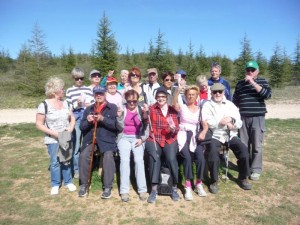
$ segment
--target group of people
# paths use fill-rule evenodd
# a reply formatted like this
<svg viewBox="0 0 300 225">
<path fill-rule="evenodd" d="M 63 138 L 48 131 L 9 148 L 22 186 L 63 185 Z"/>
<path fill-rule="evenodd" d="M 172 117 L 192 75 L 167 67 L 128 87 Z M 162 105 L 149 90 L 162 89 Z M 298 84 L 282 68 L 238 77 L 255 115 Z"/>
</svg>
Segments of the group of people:
<svg viewBox="0 0 300 225">
<path fill-rule="evenodd" d="M 168 70 L 161 75 L 162 83 L 158 83 L 158 72 L 156 68 L 147 69 L 148 82 L 141 83 L 142 74 L 138 67 L 120 71 L 120 83 L 114 75 L 114 70 L 110 70 L 104 78 L 98 70 L 91 70 L 89 77 L 92 84 L 88 87 L 83 85 L 84 73 L 81 68 L 74 68 L 71 73 L 74 80 L 74 85 L 66 91 L 66 100 L 64 100 L 64 83 L 60 78 L 54 77 L 49 79 L 45 87 L 47 99 L 38 106 L 36 121 L 36 127 L 45 133 L 45 142 L 50 156 L 51 190 L 52 195 L 58 194 L 63 174 L 64 185 L 71 191 L 76 191 L 76 186 L 72 183 L 72 178 L 79 178 L 79 187 L 78 197 L 87 196 L 89 186 L 90 162 L 93 157 L 91 153 L 94 148 L 100 150 L 103 160 L 102 171 L 103 191 L 100 198 L 107 199 L 111 197 L 116 168 L 115 161 L 115 154 L 120 155 L 120 192 L 121 200 L 125 202 L 130 201 L 130 161 L 133 155 L 135 175 L 139 199 L 151 203 L 156 201 L 161 177 L 160 172 L 162 163 L 169 168 L 173 183 L 171 194 L 172 200 L 177 201 L 181 198 L 177 188 L 179 172 L 178 157 L 183 158 L 183 164 L 185 184 L 184 197 L 188 202 L 193 199 L 193 190 L 201 197 L 207 196 L 203 183 L 205 165 L 207 164 L 211 181 L 207 181 L 209 191 L 215 195 L 218 191 L 219 170 L 220 158 L 219 153 L 221 146 L 226 144 L 234 153 L 237 159 L 238 174 L 237 183 L 243 190 L 251 190 L 252 186 L 247 179 L 259 180 L 262 170 L 262 148 L 265 130 L 265 117 L 266 109 L 265 100 L 271 98 L 271 89 L 264 78 L 258 77 L 259 67 L 256 61 L 249 61 L 245 67 L 245 78 L 238 82 L 232 96 L 229 83 L 221 75 L 221 66 L 217 63 L 213 63 L 210 70 L 212 76 L 208 79 L 203 74 L 197 77 L 195 84 L 187 86 L 186 79 L 187 73 L 183 70 L 179 70 L 174 74 Z M 210 142 L 203 144 L 208 130 L 212 130 L 212 138 Z M 193 174 L 193 161 L 196 166 L 196 174 Z M 198 134 L 198 127 L 202 128 Z"/>
</svg>

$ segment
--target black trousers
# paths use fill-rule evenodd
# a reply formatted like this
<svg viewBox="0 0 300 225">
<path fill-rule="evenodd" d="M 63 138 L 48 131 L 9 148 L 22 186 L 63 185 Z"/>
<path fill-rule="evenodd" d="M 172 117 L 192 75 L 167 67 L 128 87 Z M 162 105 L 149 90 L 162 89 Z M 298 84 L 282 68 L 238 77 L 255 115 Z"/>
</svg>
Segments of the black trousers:
<svg viewBox="0 0 300 225">
<path fill-rule="evenodd" d="M 112 188 L 114 179 L 115 167 L 115 162 L 114 155 L 113 151 L 108 151 L 103 153 L 101 157 L 103 157 L 103 166 L 102 170 L 103 174 L 102 181 L 103 179 L 103 188 Z M 82 149 L 80 154 L 79 161 L 79 185 L 88 184 L 88 179 L 90 166 L 90 157 L 92 149 L 92 145 L 88 145 L 86 148 Z"/>
<path fill-rule="evenodd" d="M 178 167 L 177 156 L 178 145 L 177 141 L 176 141 L 171 144 L 167 144 L 166 142 L 164 147 L 162 147 L 156 143 L 157 148 L 157 152 L 156 150 L 154 142 L 147 141 L 145 147 L 145 149 L 149 158 L 148 160 L 149 162 L 149 173 L 151 184 L 158 184 L 160 179 L 161 159 L 162 154 L 164 154 L 165 160 L 167 166 L 170 170 L 172 175 L 174 185 L 178 183 Z"/>
<path fill-rule="evenodd" d="M 238 137 L 233 137 L 229 142 L 229 147 L 233 152 L 235 156 L 237 159 L 238 170 L 239 174 L 238 179 L 243 179 L 247 178 L 250 174 L 249 163 L 249 156 L 248 149 L 241 141 Z M 218 181 L 219 161 L 220 161 L 219 157 L 219 153 L 222 143 L 216 139 L 212 139 L 211 143 L 207 145 L 208 149 L 208 156 L 207 160 L 208 162 L 208 166 L 212 182 L 214 182 Z"/>
<path fill-rule="evenodd" d="M 200 145 L 199 144 L 196 148 L 194 153 L 189 150 L 189 146 L 191 141 L 192 136 L 192 132 L 191 131 L 187 131 L 187 140 L 184 146 L 180 152 L 180 154 L 183 158 L 184 173 L 185 179 L 193 179 L 192 163 L 195 162 L 196 166 L 196 175 L 197 179 L 203 180 L 204 178 L 205 160 L 203 150 L 204 152 L 204 146 Z"/>
</svg>

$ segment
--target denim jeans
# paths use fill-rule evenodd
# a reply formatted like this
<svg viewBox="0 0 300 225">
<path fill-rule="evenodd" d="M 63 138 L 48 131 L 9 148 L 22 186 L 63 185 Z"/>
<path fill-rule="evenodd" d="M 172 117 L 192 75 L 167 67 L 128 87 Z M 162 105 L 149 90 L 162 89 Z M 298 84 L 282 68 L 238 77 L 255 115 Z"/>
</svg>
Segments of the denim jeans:
<svg viewBox="0 0 300 225">
<path fill-rule="evenodd" d="M 147 192 L 147 188 L 145 175 L 144 160 L 144 146 L 143 144 L 137 147 L 135 147 L 135 145 L 137 141 L 137 139 L 135 135 L 126 135 L 124 134 L 118 143 L 118 147 L 121 161 L 120 164 L 120 194 L 122 194 L 129 193 L 130 179 L 130 159 L 131 151 L 133 152 L 135 165 L 135 175 L 137 183 L 138 191 L 138 193 L 142 193 Z"/>
<path fill-rule="evenodd" d="M 75 127 L 73 133 L 73 166 L 73 170 L 74 174 L 79 172 L 79 166 L 78 161 L 79 163 L 79 158 L 81 143 L 81 132 L 80 128 L 81 116 L 80 114 L 75 114 L 75 120 L 76 118 Z"/>
<path fill-rule="evenodd" d="M 57 186 L 61 186 L 61 174 L 63 175 L 64 183 L 65 186 L 71 183 L 72 183 L 72 179 L 70 163 L 68 164 L 66 164 L 60 163 L 57 155 L 58 147 L 58 143 L 52 143 L 54 144 L 49 144 L 47 145 L 48 151 L 50 158 L 50 165 L 51 183 L 51 187 Z"/>
</svg>

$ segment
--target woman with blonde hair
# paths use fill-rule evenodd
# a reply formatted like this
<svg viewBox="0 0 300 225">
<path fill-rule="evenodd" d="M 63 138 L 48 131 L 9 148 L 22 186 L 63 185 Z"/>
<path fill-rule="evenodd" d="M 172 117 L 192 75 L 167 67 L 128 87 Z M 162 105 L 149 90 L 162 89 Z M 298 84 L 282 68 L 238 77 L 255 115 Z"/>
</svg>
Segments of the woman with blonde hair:
<svg viewBox="0 0 300 225">
<path fill-rule="evenodd" d="M 203 188 L 202 181 L 204 177 L 205 160 L 203 152 L 204 148 L 202 145 L 197 145 L 196 138 L 200 140 L 204 140 L 206 131 L 201 132 L 199 136 L 200 137 L 196 137 L 196 129 L 199 122 L 199 115 L 201 112 L 199 107 L 195 103 L 199 93 L 199 89 L 196 85 L 186 86 L 184 93 L 186 100 L 186 104 L 179 104 L 177 99 L 183 87 L 179 84 L 177 91 L 173 99 L 173 105 L 175 109 L 179 112 L 180 116 L 180 121 L 178 135 L 177 137 L 179 150 L 180 154 L 183 158 L 184 171 L 185 183 L 185 200 L 190 201 L 193 199 L 192 192 L 192 185 L 193 175 L 192 164 L 194 159 L 196 166 L 196 177 L 197 177 L 195 190 L 199 196 L 204 197 L 207 195 Z M 205 122 L 201 121 L 203 126 L 207 130 L 208 126 Z"/>
<path fill-rule="evenodd" d="M 67 101 L 63 100 L 64 96 L 64 82 L 62 79 L 55 77 L 51 77 L 47 82 L 45 86 L 45 92 L 47 99 L 38 105 L 36 117 L 36 128 L 45 133 L 44 142 L 47 146 L 50 159 L 51 187 L 51 195 L 55 195 L 58 194 L 61 183 L 61 173 L 63 176 L 64 184 L 71 192 L 76 190 L 76 186 L 72 182 L 72 177 L 70 163 L 72 156 L 71 134 L 75 125 L 75 119 L 72 110 Z M 65 146 L 63 150 L 61 150 L 61 145 Z"/>
<path fill-rule="evenodd" d="M 204 75 L 199 75 L 196 79 L 197 83 L 197 87 L 198 85 L 200 92 L 199 90 L 199 95 L 197 99 L 197 102 L 198 106 L 202 106 L 204 103 L 206 101 L 211 99 L 211 95 L 210 86 L 208 85 L 208 81 L 206 76 Z"/>
</svg>

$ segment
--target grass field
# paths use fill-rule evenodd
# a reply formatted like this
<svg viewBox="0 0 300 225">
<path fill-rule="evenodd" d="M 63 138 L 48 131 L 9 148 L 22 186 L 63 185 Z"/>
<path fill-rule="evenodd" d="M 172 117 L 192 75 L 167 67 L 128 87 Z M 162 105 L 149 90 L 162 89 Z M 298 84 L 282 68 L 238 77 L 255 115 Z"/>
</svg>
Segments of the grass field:
<svg viewBox="0 0 300 225">
<path fill-rule="evenodd" d="M 121 203 L 116 183 L 113 192 L 113 197 L 108 200 L 100 200 L 101 185 L 97 170 L 93 175 L 92 189 L 88 198 L 77 198 L 77 192 L 69 193 L 63 186 L 60 190 L 60 194 L 56 196 L 50 196 L 50 175 L 48 170 L 49 158 L 43 143 L 43 135 L 35 128 L 34 124 L 23 124 L 0 127 L 0 198 L 1 202 L 0 209 L 0 224 L 132 224 L 273 224 L 300 224 L 300 138 L 300 120 L 267 120 L 267 133 L 264 148 L 264 171 L 260 181 L 253 182 L 253 191 L 245 191 L 239 188 L 235 182 L 238 173 L 233 169 L 229 169 L 231 180 L 220 183 L 219 193 L 215 195 L 210 194 L 205 198 L 200 198 L 194 194 L 194 199 L 191 203 L 182 199 L 178 202 L 174 202 L 167 196 L 160 196 L 155 204 L 149 204 L 145 202 L 140 202 L 136 193 L 132 189 L 130 194 L 132 200 L 128 203 Z M 236 164 L 233 154 L 230 152 L 230 161 Z M 78 187 L 78 180 L 74 182 Z"/>
</svg>

